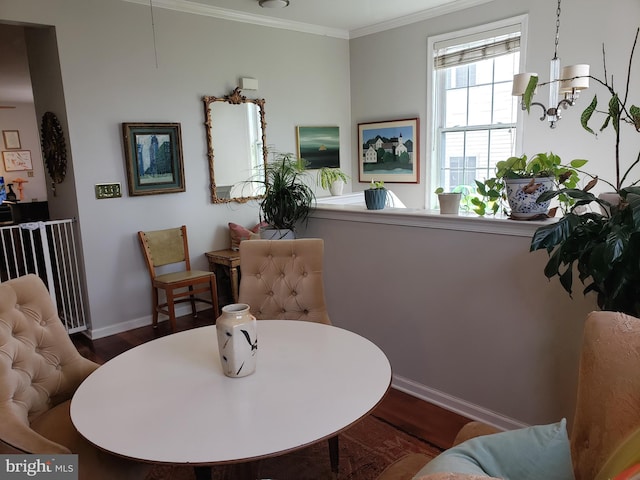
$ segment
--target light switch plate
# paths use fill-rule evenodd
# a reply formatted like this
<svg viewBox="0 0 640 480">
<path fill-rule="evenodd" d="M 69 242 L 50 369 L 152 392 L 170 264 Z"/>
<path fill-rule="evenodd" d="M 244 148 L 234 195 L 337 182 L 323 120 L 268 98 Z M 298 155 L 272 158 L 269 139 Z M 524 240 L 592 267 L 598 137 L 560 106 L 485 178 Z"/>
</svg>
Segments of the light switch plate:
<svg viewBox="0 0 640 480">
<path fill-rule="evenodd" d="M 101 184 L 95 184 L 95 193 L 96 199 L 115 198 L 122 197 L 121 190 L 121 183 L 105 183 Z"/>
</svg>

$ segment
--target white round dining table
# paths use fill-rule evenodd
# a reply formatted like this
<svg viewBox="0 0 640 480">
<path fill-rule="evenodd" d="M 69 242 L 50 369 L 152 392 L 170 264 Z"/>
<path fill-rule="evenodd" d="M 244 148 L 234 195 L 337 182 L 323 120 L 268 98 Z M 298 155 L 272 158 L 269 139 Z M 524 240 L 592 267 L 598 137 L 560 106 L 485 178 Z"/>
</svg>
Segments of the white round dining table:
<svg viewBox="0 0 640 480">
<path fill-rule="evenodd" d="M 333 326 L 302 321 L 262 320 L 258 322 L 258 357 L 256 372 L 240 379 L 224 376 L 219 358 L 215 326 L 202 327 L 177 333 L 142 344 L 112 359 L 93 372 L 78 388 L 71 402 L 71 418 L 76 428 L 86 439 L 100 448 L 121 456 L 156 463 L 206 465 L 242 462 L 278 455 L 304 447 L 335 435 L 367 415 L 383 398 L 391 383 L 391 367 L 385 355 L 375 344 L 358 334 Z"/>
</svg>

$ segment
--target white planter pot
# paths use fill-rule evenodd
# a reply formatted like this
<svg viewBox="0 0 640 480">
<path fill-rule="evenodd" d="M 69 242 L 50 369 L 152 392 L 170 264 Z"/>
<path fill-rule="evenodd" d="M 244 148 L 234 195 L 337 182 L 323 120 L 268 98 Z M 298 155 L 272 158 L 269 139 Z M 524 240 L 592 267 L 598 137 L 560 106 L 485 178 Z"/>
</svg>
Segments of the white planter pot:
<svg viewBox="0 0 640 480">
<path fill-rule="evenodd" d="M 332 196 L 337 196 L 342 195 L 344 186 L 346 184 L 341 180 L 335 180 L 330 186 L 330 192 Z"/>
<path fill-rule="evenodd" d="M 598 195 L 598 198 L 607 202 L 613 207 L 617 208 L 621 200 L 620 195 L 616 192 L 603 192 Z M 599 205 L 603 215 L 612 216 L 609 208 L 602 205 Z"/>
<path fill-rule="evenodd" d="M 518 219 L 527 219 L 541 215 L 545 215 L 548 211 L 550 201 L 539 203 L 536 200 L 541 194 L 547 191 L 553 190 L 554 186 L 553 178 L 549 177 L 535 177 L 534 184 L 537 188 L 531 193 L 525 193 L 525 189 L 531 184 L 531 178 L 519 179 L 506 179 L 506 185 L 507 197 L 511 211 L 510 217 Z"/>
<path fill-rule="evenodd" d="M 291 239 L 295 239 L 295 235 L 293 231 L 288 229 L 273 229 L 265 228 L 260 231 L 260 239 L 274 240 Z"/>
<path fill-rule="evenodd" d="M 459 212 L 460 203 L 462 195 L 461 193 L 438 193 L 438 199 L 440 207 L 440 214 L 452 214 L 457 215 Z"/>
</svg>

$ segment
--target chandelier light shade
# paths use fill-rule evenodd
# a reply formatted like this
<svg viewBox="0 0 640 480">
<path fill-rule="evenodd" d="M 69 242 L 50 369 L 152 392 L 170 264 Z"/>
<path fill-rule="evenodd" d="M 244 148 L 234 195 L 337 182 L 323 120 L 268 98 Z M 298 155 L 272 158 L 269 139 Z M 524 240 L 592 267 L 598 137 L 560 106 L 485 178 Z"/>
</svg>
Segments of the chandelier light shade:
<svg viewBox="0 0 640 480">
<path fill-rule="evenodd" d="M 561 5 L 561 0 L 558 0 L 556 15 L 556 30 L 554 55 L 550 62 L 549 82 L 538 83 L 538 73 L 518 73 L 513 77 L 512 96 L 521 96 L 521 104 L 522 110 L 528 110 L 531 105 L 541 106 L 543 113 L 540 120 L 548 120 L 551 128 L 555 128 L 557 122 L 561 117 L 561 110 L 574 105 L 581 91 L 589 88 L 589 65 L 583 64 L 569 66 L 561 68 L 560 59 L 557 55 L 558 51 Z M 537 87 L 549 85 L 549 98 L 548 107 L 539 102 L 531 102 L 532 97 L 537 93 Z"/>
<path fill-rule="evenodd" d="M 290 0 L 259 0 L 259 5 L 264 8 L 283 8 L 288 6 L 290 2 L 288 1 Z"/>
</svg>

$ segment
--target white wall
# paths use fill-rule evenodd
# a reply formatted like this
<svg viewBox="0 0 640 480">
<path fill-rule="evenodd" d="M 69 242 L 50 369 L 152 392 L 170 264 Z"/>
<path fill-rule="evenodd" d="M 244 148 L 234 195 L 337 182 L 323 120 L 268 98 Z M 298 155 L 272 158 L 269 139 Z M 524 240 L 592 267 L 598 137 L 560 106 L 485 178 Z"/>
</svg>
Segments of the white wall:
<svg viewBox="0 0 640 480">
<path fill-rule="evenodd" d="M 261 85 L 255 95 L 266 99 L 267 142 L 281 151 L 296 151 L 295 125 L 336 125 L 341 126 L 343 163 L 350 158 L 349 132 L 350 114 L 348 44 L 345 40 L 256 26 L 156 8 L 154 12 L 158 65 L 156 69 L 149 7 L 116 0 L 2 0 L 0 20 L 55 26 L 68 124 L 69 147 L 73 157 L 74 177 L 70 186 L 75 187 L 85 263 L 91 324 L 95 334 L 102 335 L 150 320 L 149 282 L 135 234 L 138 230 L 157 229 L 186 224 L 189 230 L 190 248 L 195 268 L 206 268 L 205 251 L 229 247 L 227 222 L 255 225 L 258 214 L 256 205 L 213 205 L 210 200 L 202 95 L 228 95 L 242 77 L 256 77 Z M 121 122 L 181 122 L 186 183 L 185 193 L 136 197 L 128 197 L 121 133 Z M 96 200 L 94 194 L 95 183 L 120 182 L 125 195 L 120 199 Z M 58 195 L 66 195 L 62 183 Z"/>
<path fill-rule="evenodd" d="M 427 69 L 427 40 L 429 36 L 443 34 L 528 13 L 528 32 L 526 58 L 526 70 L 540 73 L 541 79 L 548 79 L 549 61 L 553 56 L 554 48 L 556 3 L 530 0 L 497 0 L 487 4 L 395 29 L 354 39 L 350 43 L 351 60 L 352 134 L 355 158 L 357 154 L 357 123 L 419 116 L 422 124 L 420 156 L 422 164 L 420 186 L 406 185 L 393 185 L 393 191 L 410 207 L 425 207 L 425 191 L 431 192 L 425 160 L 429 152 L 430 116 L 430 98 L 427 86 L 431 76 Z M 640 24 L 640 4 L 635 0 L 617 0 L 613 3 L 594 0 L 564 0 L 562 8 L 559 53 L 563 65 L 590 63 L 593 74 L 602 79 L 602 43 L 606 43 L 608 72 L 615 75 L 617 88 L 621 90 L 636 29 Z M 585 158 L 590 161 L 588 170 L 611 181 L 615 179 L 613 161 L 614 152 L 613 129 L 596 138 L 583 130 L 579 123 L 580 115 L 596 93 L 602 96 L 601 104 L 608 101 L 605 90 L 592 82 L 592 88 L 583 93 L 576 106 L 566 111 L 556 129 L 549 129 L 547 122 L 538 121 L 540 110 L 534 107 L 524 123 L 523 153 L 530 155 L 543 151 L 553 151 L 564 159 Z M 627 125 L 624 142 L 626 165 L 635 160 L 640 146 L 640 135 Z M 637 53 L 632 76 L 635 86 L 640 79 L 640 53 Z M 543 103 L 548 103 L 548 89 L 540 87 L 538 96 Z M 640 89 L 632 87 L 636 104 L 640 104 Z M 354 190 L 363 189 L 367 185 L 354 182 Z M 593 123 L 599 126 L 603 118 Z"/>
</svg>

